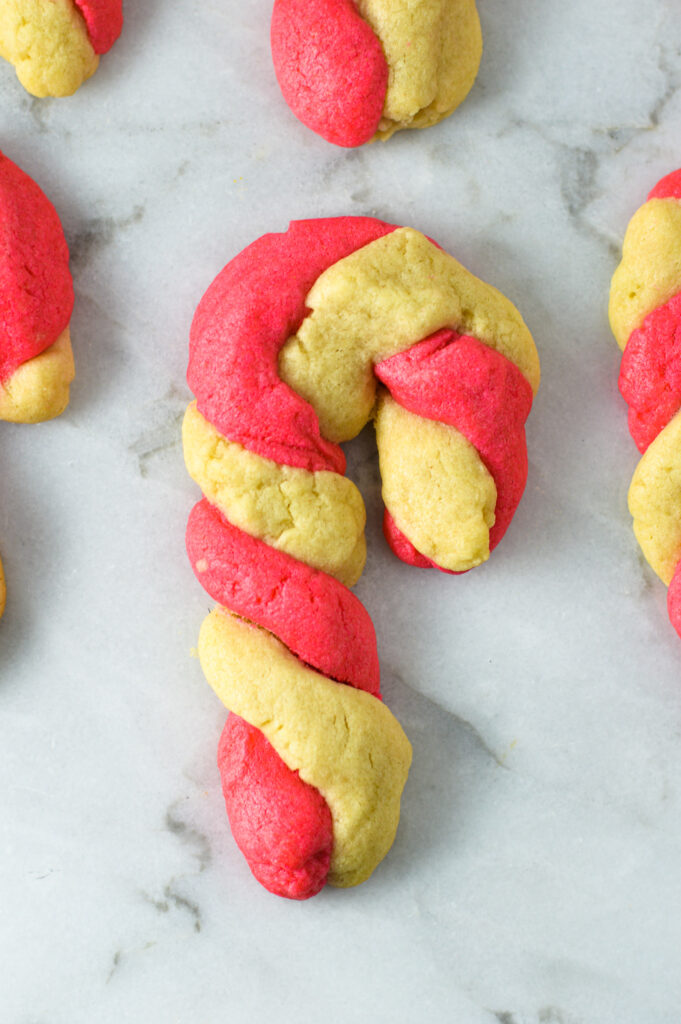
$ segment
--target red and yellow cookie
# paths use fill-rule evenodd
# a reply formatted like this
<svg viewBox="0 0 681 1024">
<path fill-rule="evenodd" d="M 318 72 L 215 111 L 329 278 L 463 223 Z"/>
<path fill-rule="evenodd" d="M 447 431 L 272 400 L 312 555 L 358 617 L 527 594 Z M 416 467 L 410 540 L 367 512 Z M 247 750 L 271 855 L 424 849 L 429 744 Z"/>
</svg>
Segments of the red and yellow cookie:
<svg viewBox="0 0 681 1024">
<path fill-rule="evenodd" d="M 658 183 L 629 223 L 623 245 L 622 260 L 613 277 L 610 295 L 610 323 L 617 342 L 624 351 L 620 374 L 620 389 L 629 406 L 629 425 L 632 436 L 643 456 L 634 474 L 629 492 L 629 508 L 634 520 L 634 531 L 648 563 L 668 587 L 668 616 L 681 636 L 681 187 L 681 170 L 669 174 Z"/>
<path fill-rule="evenodd" d="M 329 141 L 345 147 L 358 146 L 374 138 L 386 139 L 399 129 L 428 127 L 448 116 L 461 104 L 473 85 L 482 55 L 482 38 L 475 0 L 414 0 L 408 4 L 388 0 L 275 0 L 271 28 L 271 44 L 275 71 L 282 93 L 291 110 L 303 123 Z"/>
<path fill-rule="evenodd" d="M 71 95 L 96 71 L 100 56 L 110 49 L 120 34 L 123 23 L 122 0 L 3 0 L 0 4 L 0 55 L 14 65 L 18 78 L 27 91 L 38 97 Z"/>
<path fill-rule="evenodd" d="M 183 432 L 186 465 L 205 496 L 190 515 L 187 549 L 198 580 L 219 605 L 202 626 L 199 653 L 204 673 L 231 714 L 220 745 L 219 761 L 232 831 L 255 876 L 273 892 L 299 900 L 315 894 L 325 882 L 348 887 L 366 879 L 389 850 L 395 835 L 411 751 L 402 729 L 381 700 L 374 628 L 362 604 L 346 589 L 358 580 L 365 562 L 365 507 L 356 486 L 344 476 L 345 460 L 339 443 L 355 437 L 370 418 L 375 420 L 386 511 L 385 535 L 398 556 L 411 564 L 462 573 L 483 561 L 504 533 L 523 490 L 527 470 L 524 425 L 540 375 L 535 345 L 519 313 L 499 292 L 481 282 L 421 233 L 365 217 L 294 222 L 284 234 L 266 235 L 248 247 L 219 274 L 202 299 L 192 324 L 188 381 L 197 399 L 187 410 Z"/>
<path fill-rule="evenodd" d="M 34 423 L 58 416 L 68 404 L 70 383 L 75 374 L 69 332 L 69 323 L 74 300 L 68 250 L 59 218 L 53 206 L 38 186 L 5 156 L 0 153 L 0 419 L 19 423 Z M 0 586 L 4 607 L 4 579 Z"/>
</svg>

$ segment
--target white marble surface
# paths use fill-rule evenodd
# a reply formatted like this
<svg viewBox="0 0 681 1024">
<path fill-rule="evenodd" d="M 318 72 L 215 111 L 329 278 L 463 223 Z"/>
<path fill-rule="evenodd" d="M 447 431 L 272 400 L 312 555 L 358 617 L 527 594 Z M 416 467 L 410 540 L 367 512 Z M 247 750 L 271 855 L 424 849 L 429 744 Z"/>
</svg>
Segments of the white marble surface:
<svg viewBox="0 0 681 1024">
<path fill-rule="evenodd" d="M 78 375 L 70 408 L 61 420 L 34 428 L 2 425 L 0 539 L 11 594 L 0 632 L 0 710 L 2 791 L 0 901 L 0 1018 L 2 1024 L 319 1022 L 455 1021 L 459 1024 L 676 1024 L 681 1018 L 681 647 L 665 616 L 665 591 L 642 561 L 630 529 L 625 498 L 636 455 L 616 387 L 619 355 L 605 320 L 607 289 L 626 222 L 653 182 L 681 163 L 681 24 L 676 0 L 480 0 L 486 49 L 478 82 L 464 108 L 439 127 L 352 152 L 335 149 L 299 126 L 279 97 L 268 57 L 269 0 L 126 0 L 126 32 L 91 83 L 70 101 L 35 101 L 21 91 L 8 64 L 0 66 L 0 147 L 43 185 L 59 209 L 72 250 L 77 299 L 73 328 Z M 530 479 L 524 501 L 503 545 L 486 566 L 460 579 L 408 569 L 392 558 L 380 534 L 379 482 L 369 434 L 350 447 L 350 466 L 368 501 L 370 556 L 358 592 L 376 622 L 386 698 L 412 738 L 415 757 L 396 846 L 369 883 L 353 891 L 328 890 L 304 905 L 277 900 L 254 883 L 228 832 L 214 754 L 224 715 L 190 653 L 209 600 L 195 582 L 183 552 L 184 522 L 197 493 L 183 468 L 179 443 L 188 329 L 195 304 L 218 269 L 249 241 L 297 216 L 372 213 L 423 229 L 516 302 L 537 337 L 544 379 L 529 425 Z"/>
</svg>

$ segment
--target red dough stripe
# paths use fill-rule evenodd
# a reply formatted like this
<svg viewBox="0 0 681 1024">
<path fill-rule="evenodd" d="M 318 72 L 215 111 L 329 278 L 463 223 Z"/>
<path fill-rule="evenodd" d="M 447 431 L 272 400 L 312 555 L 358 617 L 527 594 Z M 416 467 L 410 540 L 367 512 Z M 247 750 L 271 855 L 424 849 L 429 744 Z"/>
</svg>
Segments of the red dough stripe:
<svg viewBox="0 0 681 1024">
<path fill-rule="evenodd" d="M 648 199 L 659 198 L 659 199 L 670 198 L 681 199 L 681 168 L 667 175 L 660 180 L 649 193 Z"/>
<path fill-rule="evenodd" d="M 76 5 L 80 11 L 86 23 L 89 39 L 96 54 L 104 54 L 111 48 L 120 35 L 123 25 L 123 19 L 122 0 L 75 0 Z"/>
<path fill-rule="evenodd" d="M 352 0 L 275 0 L 271 25 L 271 43 L 274 68 L 284 98 L 299 120 L 328 141 L 346 147 L 358 146 L 368 141 L 378 129 L 385 102 L 389 71 L 380 42 L 369 25 L 361 18 Z"/>
<path fill-rule="evenodd" d="M 681 292 L 648 314 L 639 328 L 631 332 L 622 357 L 619 380 L 620 391 L 629 407 L 628 417 L 630 433 L 640 451 L 644 452 L 681 407 Z M 648 199 L 681 199 L 681 168 L 663 177 L 649 193 Z"/>
<path fill-rule="evenodd" d="M 229 714 L 218 748 L 218 763 L 226 807 L 233 835 L 253 874 L 268 891 L 300 901 L 314 896 L 323 888 L 328 874 L 333 847 L 333 824 L 330 810 L 320 793 L 287 767 L 261 732 L 234 714 Z"/>
<path fill-rule="evenodd" d="M 483 462 L 495 480 L 497 495 L 494 526 L 490 532 L 490 550 L 497 545 L 508 528 L 525 488 L 528 466 L 524 426 L 532 404 L 532 389 L 519 369 L 503 355 L 475 338 L 445 328 L 413 347 L 376 365 L 375 372 L 398 403 L 419 416 L 451 425 L 464 435 L 477 450 Z M 384 532 L 396 553 L 412 564 L 439 566 L 417 553 L 419 560 L 414 560 L 415 549 L 401 533 L 387 512 Z"/>
<path fill-rule="evenodd" d="M 629 427 L 631 435 L 640 451 L 644 452 L 681 407 L 681 292 L 667 303 L 657 308 L 646 317 L 641 327 L 631 333 L 622 358 L 619 381 L 620 392 L 629 406 Z"/>
<path fill-rule="evenodd" d="M 375 219 L 357 217 L 293 222 L 286 233 L 265 235 L 245 249 L 226 266 L 206 292 L 197 309 L 191 328 L 188 382 L 201 413 L 224 436 L 273 461 L 314 471 L 329 470 L 344 474 L 345 458 L 340 448 L 322 438 L 316 414 L 309 405 L 278 377 L 278 354 L 288 337 L 296 332 L 306 314 L 305 298 L 316 280 L 329 266 L 396 228 Z"/>
<path fill-rule="evenodd" d="M 404 563 L 417 568 L 436 568 L 448 574 L 457 575 L 459 574 L 443 569 L 430 559 L 420 553 L 399 528 L 389 511 L 385 508 L 383 522 L 383 531 L 386 540 L 394 554 Z"/>
<path fill-rule="evenodd" d="M 68 266 L 69 254 L 62 227 L 55 209 L 36 183 L 0 152 L 0 382 L 6 381 L 22 363 L 38 355 L 55 342 L 68 325 L 73 307 L 74 297 L 72 281 Z"/>
<path fill-rule="evenodd" d="M 307 565 L 251 536 L 229 523 L 219 510 L 204 499 L 193 508 L 188 523 L 186 541 L 189 558 L 200 583 L 212 598 L 238 615 L 272 632 L 300 659 L 326 676 L 379 696 L 379 666 L 373 622 L 360 601 L 345 587 L 332 577 Z"/>
</svg>

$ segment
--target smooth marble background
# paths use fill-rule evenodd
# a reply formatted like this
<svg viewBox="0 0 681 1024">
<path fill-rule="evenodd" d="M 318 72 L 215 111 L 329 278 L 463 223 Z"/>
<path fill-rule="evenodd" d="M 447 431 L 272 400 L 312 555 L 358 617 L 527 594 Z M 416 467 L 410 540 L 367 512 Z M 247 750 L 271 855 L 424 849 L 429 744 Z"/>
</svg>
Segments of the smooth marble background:
<svg viewBox="0 0 681 1024">
<path fill-rule="evenodd" d="M 478 81 L 466 104 L 443 125 L 352 152 L 331 147 L 296 123 L 279 96 L 268 56 L 269 1 L 126 0 L 126 32 L 92 81 L 70 100 L 37 101 L 22 92 L 9 65 L 0 66 L 0 147 L 43 185 L 59 209 L 71 248 L 77 296 L 73 332 L 78 374 L 70 408 L 60 420 L 33 428 L 1 425 L 0 540 L 10 597 L 0 632 L 0 722 L 3 807 L 0 819 L 0 1020 L 5 1024 L 288 1022 L 455 1021 L 459 1024 L 677 1024 L 681 1016 L 681 644 L 666 620 L 665 591 L 642 560 L 630 529 L 625 493 L 637 458 L 617 389 L 619 355 L 606 321 L 607 289 L 627 220 L 659 177 L 681 164 L 681 21 L 676 0 L 479 0 L 486 48 Z M 370 559 L 357 591 L 377 623 L 385 695 L 413 742 L 415 756 L 396 845 L 369 883 L 350 892 L 329 890 L 303 905 L 275 899 L 254 883 L 228 832 L 214 755 L 224 715 L 190 653 L 210 602 L 194 580 L 183 551 L 184 523 L 198 492 L 183 469 L 179 437 L 189 325 L 196 302 L 222 265 L 252 239 L 298 216 L 373 214 L 422 229 L 514 300 L 532 329 L 542 356 L 543 382 L 529 425 L 530 477 L 525 499 L 503 544 L 487 565 L 459 579 L 410 569 L 393 559 L 380 534 L 380 487 L 370 432 L 350 446 L 350 467 L 368 502 Z"/>
</svg>

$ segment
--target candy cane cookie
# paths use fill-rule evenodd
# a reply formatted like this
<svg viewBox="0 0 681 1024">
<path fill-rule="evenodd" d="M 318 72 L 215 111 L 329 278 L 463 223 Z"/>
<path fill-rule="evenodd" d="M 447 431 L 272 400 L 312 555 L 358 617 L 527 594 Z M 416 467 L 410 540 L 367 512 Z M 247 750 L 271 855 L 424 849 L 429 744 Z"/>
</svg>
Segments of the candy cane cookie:
<svg viewBox="0 0 681 1024">
<path fill-rule="evenodd" d="M 3 0 L 0 4 L 0 55 L 12 64 L 21 83 L 28 92 L 37 97 L 61 97 L 73 94 L 97 69 L 99 57 L 110 49 L 120 34 L 123 23 L 122 0 Z"/>
<path fill-rule="evenodd" d="M 360 576 L 365 562 L 365 507 L 356 486 L 344 476 L 345 459 L 339 443 L 355 437 L 372 416 L 375 422 L 386 512 L 385 532 L 392 549 L 407 563 L 461 573 L 482 562 L 506 530 L 523 490 L 527 469 L 524 425 L 540 375 L 534 341 L 514 306 L 419 232 L 365 217 L 293 222 L 286 233 L 262 236 L 228 264 L 206 292 L 196 312 L 191 331 L 188 382 L 196 398 L 186 412 L 183 434 L 186 465 L 204 496 L 190 516 L 186 549 L 199 582 L 218 605 L 202 626 L 198 652 L 206 678 L 231 712 L 220 743 L 219 762 L 232 831 L 255 876 L 272 892 L 300 899 L 316 894 L 325 882 L 348 887 L 366 879 L 390 848 L 398 825 L 400 799 L 410 762 L 410 746 L 399 724 L 381 701 L 375 635 L 368 613 L 348 589 Z"/>
<path fill-rule="evenodd" d="M 451 114 L 463 101 L 475 81 L 482 53 L 482 38 L 475 0 L 355 0 L 275 0 L 271 25 L 271 43 L 274 68 L 284 99 L 300 121 L 330 142 L 347 147 L 359 146 L 373 139 L 386 139 L 401 129 L 430 127 Z"/>
<path fill-rule="evenodd" d="M 68 250 L 59 218 L 53 206 L 35 182 L 0 152 L 0 419 L 16 423 L 35 423 L 57 417 L 68 404 L 70 383 L 75 375 L 69 331 L 69 324 L 74 299 Z M 4 577 L 0 570 L 0 595 L 3 608 L 5 594 Z"/>
<path fill-rule="evenodd" d="M 628 499 L 635 535 L 649 564 L 668 588 L 668 617 L 681 636 L 681 217 L 681 169 L 664 177 L 650 192 L 647 202 L 633 215 L 624 237 L 622 259 L 612 279 L 609 311 L 612 330 L 623 353 L 619 381 L 621 392 L 629 406 L 629 428 L 636 445 L 643 454 L 632 479 Z"/>
</svg>

